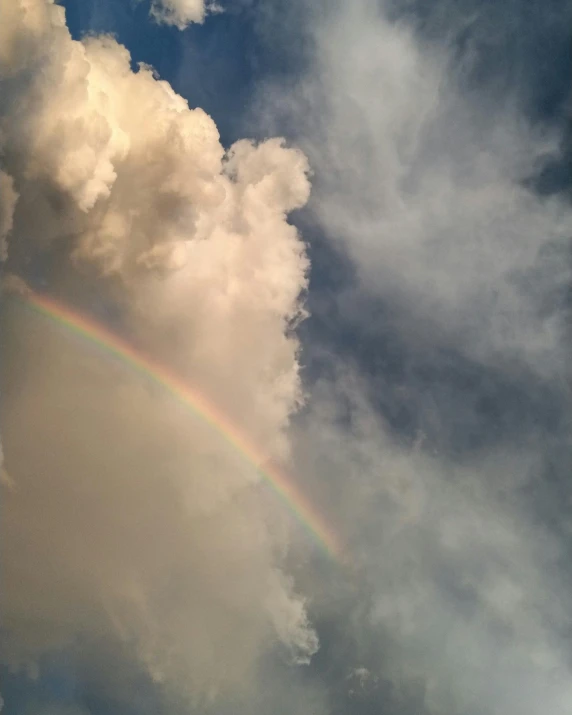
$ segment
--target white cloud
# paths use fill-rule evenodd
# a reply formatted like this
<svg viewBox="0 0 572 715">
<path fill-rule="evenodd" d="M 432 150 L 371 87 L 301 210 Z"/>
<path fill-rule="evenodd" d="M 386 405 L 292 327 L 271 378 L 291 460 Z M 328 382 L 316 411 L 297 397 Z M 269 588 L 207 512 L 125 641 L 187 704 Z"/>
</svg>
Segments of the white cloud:
<svg viewBox="0 0 572 715">
<path fill-rule="evenodd" d="M 203 0 L 154 0 L 151 7 L 151 15 L 160 23 L 175 26 L 181 30 L 191 23 L 203 23 L 207 9 Z"/>
<path fill-rule="evenodd" d="M 193 110 L 147 67 L 131 72 L 129 53 L 111 37 L 89 37 L 80 43 L 70 39 L 62 8 L 41 0 L 15 2 L 2 2 L 0 68 L 3 96 L 0 124 L 3 181 L 10 189 L 1 229 L 8 237 L 6 290 L 21 292 L 30 257 L 43 263 L 51 291 L 86 310 L 116 305 L 124 331 L 141 349 L 188 379 L 269 458 L 285 458 L 289 451 L 285 428 L 301 401 L 297 342 L 289 327 L 300 315 L 307 268 L 304 246 L 285 216 L 308 199 L 306 157 L 277 139 L 258 144 L 240 141 L 225 153 L 213 120 L 199 109 Z M 301 599 L 280 570 L 279 555 L 285 532 L 259 499 L 257 471 L 226 446 L 223 439 L 160 391 L 147 388 L 140 378 L 8 299 L 3 313 L 2 410 L 3 439 L 7 468 L 14 480 L 2 522 L 2 542 L 10 545 L 3 576 L 4 661 L 17 664 L 35 660 L 42 652 L 80 638 L 118 640 L 139 659 L 153 678 L 191 698 L 253 689 L 261 657 L 281 643 L 297 661 L 306 661 L 318 647 Z M 198 5 L 171 5 L 189 19 Z"/>
</svg>

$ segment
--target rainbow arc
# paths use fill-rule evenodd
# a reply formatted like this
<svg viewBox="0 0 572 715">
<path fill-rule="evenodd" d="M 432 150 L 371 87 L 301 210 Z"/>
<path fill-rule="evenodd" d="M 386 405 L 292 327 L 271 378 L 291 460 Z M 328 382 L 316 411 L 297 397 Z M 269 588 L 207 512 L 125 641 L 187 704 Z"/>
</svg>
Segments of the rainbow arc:
<svg viewBox="0 0 572 715">
<path fill-rule="evenodd" d="M 262 477 L 324 550 L 333 558 L 342 560 L 341 545 L 330 527 L 291 477 L 283 470 L 268 462 L 261 449 L 254 444 L 240 428 L 229 420 L 222 410 L 204 395 L 198 387 L 188 383 L 170 369 L 137 349 L 127 341 L 90 317 L 47 295 L 30 291 L 17 297 L 25 306 L 71 333 L 76 335 L 122 361 L 133 370 L 159 386 L 187 408 L 195 417 L 207 424 L 220 435 L 221 439 L 240 454 Z"/>
</svg>

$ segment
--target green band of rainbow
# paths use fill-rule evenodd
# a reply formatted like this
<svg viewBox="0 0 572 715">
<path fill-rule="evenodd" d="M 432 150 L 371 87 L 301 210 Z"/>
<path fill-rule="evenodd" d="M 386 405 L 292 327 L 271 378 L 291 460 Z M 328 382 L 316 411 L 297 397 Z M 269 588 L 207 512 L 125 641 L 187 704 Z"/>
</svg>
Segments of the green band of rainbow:
<svg viewBox="0 0 572 715">
<path fill-rule="evenodd" d="M 285 472 L 268 463 L 261 451 L 210 401 L 195 387 L 187 383 L 165 366 L 138 351 L 126 341 L 94 320 L 51 297 L 30 290 L 19 297 L 24 305 L 110 354 L 119 358 L 132 369 L 159 385 L 187 408 L 194 415 L 209 425 L 258 472 L 295 515 L 299 521 L 312 535 L 331 557 L 342 560 L 342 550 L 333 532 L 296 484 Z"/>
</svg>

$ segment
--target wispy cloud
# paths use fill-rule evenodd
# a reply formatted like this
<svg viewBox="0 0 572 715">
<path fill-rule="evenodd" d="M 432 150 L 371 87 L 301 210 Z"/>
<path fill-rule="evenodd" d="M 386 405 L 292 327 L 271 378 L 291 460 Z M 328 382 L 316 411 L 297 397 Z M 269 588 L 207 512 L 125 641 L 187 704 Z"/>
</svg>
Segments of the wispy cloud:
<svg viewBox="0 0 572 715">
<path fill-rule="evenodd" d="M 570 464 L 568 366 L 571 207 L 564 192 L 536 193 L 535 180 L 548 158 L 559 160 L 563 144 L 557 130 L 528 121 L 518 91 L 502 96 L 471 78 L 462 49 L 449 42 L 455 31 L 442 16 L 443 33 L 423 35 L 393 7 L 360 1 L 309 14 L 303 32 L 312 49 L 306 74 L 291 86 L 265 87 L 255 110 L 266 128 L 289 127 L 308 155 L 316 176 L 306 221 L 318 234 L 314 305 L 316 333 L 306 328 L 304 350 L 314 382 L 297 441 L 300 469 L 347 536 L 360 578 L 352 605 L 312 584 L 335 614 L 329 621 L 338 648 L 344 642 L 356 662 L 344 666 L 348 682 L 332 682 L 336 712 L 386 705 L 388 712 L 477 713 L 564 713 L 570 709 L 568 627 L 568 571 L 563 566 L 568 545 L 569 501 L 558 501 Z M 331 262 L 343 267 L 338 284 L 319 274 L 320 242 L 327 243 Z M 356 687 L 355 668 L 368 669 L 368 687 Z"/>
</svg>

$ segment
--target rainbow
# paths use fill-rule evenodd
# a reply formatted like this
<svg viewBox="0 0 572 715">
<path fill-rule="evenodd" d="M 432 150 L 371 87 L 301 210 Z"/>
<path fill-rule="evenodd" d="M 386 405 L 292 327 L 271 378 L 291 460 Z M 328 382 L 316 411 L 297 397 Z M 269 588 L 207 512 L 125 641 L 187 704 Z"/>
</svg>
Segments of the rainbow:
<svg viewBox="0 0 572 715">
<path fill-rule="evenodd" d="M 187 408 L 194 416 L 210 426 L 259 473 L 329 556 L 337 560 L 343 560 L 341 545 L 332 530 L 292 479 L 275 465 L 269 465 L 260 449 L 253 444 L 243 432 L 224 415 L 222 411 L 194 386 L 185 381 L 165 366 L 139 351 L 131 344 L 90 317 L 47 295 L 28 290 L 24 293 L 13 294 L 23 305 L 111 355 L 118 358 L 132 369 L 159 386 Z"/>
</svg>

